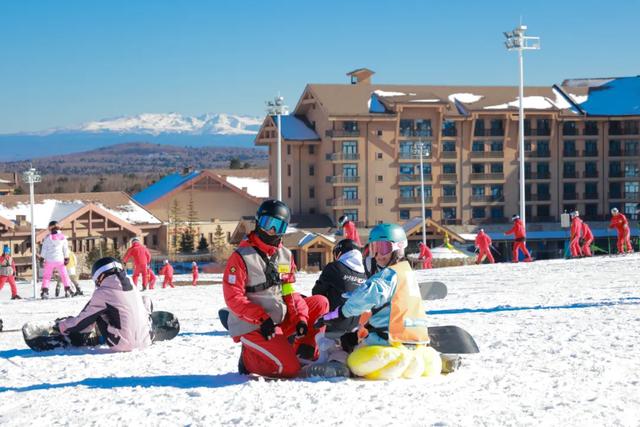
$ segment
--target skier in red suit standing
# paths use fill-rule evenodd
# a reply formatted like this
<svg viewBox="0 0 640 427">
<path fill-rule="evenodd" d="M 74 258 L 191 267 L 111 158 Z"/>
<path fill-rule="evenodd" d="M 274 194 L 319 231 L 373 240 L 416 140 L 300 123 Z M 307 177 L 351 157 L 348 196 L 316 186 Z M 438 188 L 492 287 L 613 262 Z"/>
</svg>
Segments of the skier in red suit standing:
<svg viewBox="0 0 640 427">
<path fill-rule="evenodd" d="M 492 239 L 484 232 L 484 229 L 480 229 L 480 230 L 476 237 L 475 241 L 475 245 L 478 249 L 478 253 L 476 261 L 476 264 L 481 264 L 485 256 L 492 265 L 495 261 L 490 249 L 492 243 Z"/>
<path fill-rule="evenodd" d="M 619 212 L 617 208 L 613 207 L 611 210 L 612 217 L 610 223 L 609 228 L 615 228 L 617 231 L 617 245 L 618 253 L 621 254 L 625 253 L 625 245 L 627 253 L 633 253 L 633 248 L 630 239 L 630 229 L 629 225 L 628 220 L 625 215 Z"/>
<path fill-rule="evenodd" d="M 351 221 L 347 215 L 344 215 L 339 218 L 338 222 L 340 226 L 343 230 L 343 239 L 350 239 L 354 241 L 358 247 L 362 246 L 358 232 L 355 223 Z"/>
<path fill-rule="evenodd" d="M 529 252 L 526 247 L 526 232 L 525 227 L 522 221 L 518 215 L 513 215 L 511 221 L 512 219 L 513 224 L 512 228 L 505 232 L 505 236 L 506 235 L 514 234 L 513 258 L 513 262 L 518 263 L 518 251 L 522 251 L 526 258 L 523 260 L 526 262 L 530 262 L 533 260 Z"/>
<path fill-rule="evenodd" d="M 429 247 L 421 241 L 419 245 L 420 248 L 419 259 L 423 261 L 423 265 L 422 268 L 425 269 L 431 269 L 432 267 L 432 259 L 433 257 Z"/>
<path fill-rule="evenodd" d="M 593 234 L 588 224 L 583 221 L 582 224 L 582 231 L 581 248 L 583 256 L 591 257 L 592 255 L 590 247 L 594 240 Z"/>
<path fill-rule="evenodd" d="M 572 257 L 579 257 L 582 255 L 580 242 L 582 238 L 583 226 L 583 222 L 579 216 L 579 212 L 576 210 L 570 213 L 571 222 L 570 235 L 570 243 L 569 247 L 570 251 Z"/>
<path fill-rule="evenodd" d="M 137 287 L 138 276 L 142 275 L 142 282 L 143 290 L 146 290 L 148 279 L 147 268 L 151 261 L 151 257 L 148 250 L 140 241 L 139 237 L 135 237 L 131 240 L 132 244 L 122 259 L 125 265 L 132 258 L 134 266 L 133 277 L 133 282 Z"/>
</svg>

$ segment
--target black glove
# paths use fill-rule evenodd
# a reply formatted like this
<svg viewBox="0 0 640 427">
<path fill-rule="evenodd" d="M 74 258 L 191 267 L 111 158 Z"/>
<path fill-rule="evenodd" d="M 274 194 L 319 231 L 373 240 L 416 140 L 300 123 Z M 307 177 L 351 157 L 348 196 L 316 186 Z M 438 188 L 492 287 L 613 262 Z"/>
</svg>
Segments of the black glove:
<svg viewBox="0 0 640 427">
<path fill-rule="evenodd" d="M 358 345 L 359 341 L 357 332 L 350 332 L 342 335 L 340 338 L 341 347 L 348 353 L 351 353 L 356 346 Z"/>
<path fill-rule="evenodd" d="M 69 261 L 69 258 L 65 258 L 64 260 L 64 264 L 65 266 L 68 265 Z"/>
<path fill-rule="evenodd" d="M 296 326 L 296 337 L 299 338 L 306 336 L 308 332 L 308 327 L 307 323 L 303 321 L 299 321 Z"/>
<path fill-rule="evenodd" d="M 323 316 L 319 317 L 314 324 L 314 328 L 318 329 L 322 327 L 345 319 L 345 317 L 342 313 L 340 305 L 336 308 Z"/>
<path fill-rule="evenodd" d="M 260 333 L 267 341 L 275 337 L 276 327 L 272 319 L 269 317 L 268 319 L 263 322 L 260 326 L 260 330 L 259 328 Z"/>
</svg>

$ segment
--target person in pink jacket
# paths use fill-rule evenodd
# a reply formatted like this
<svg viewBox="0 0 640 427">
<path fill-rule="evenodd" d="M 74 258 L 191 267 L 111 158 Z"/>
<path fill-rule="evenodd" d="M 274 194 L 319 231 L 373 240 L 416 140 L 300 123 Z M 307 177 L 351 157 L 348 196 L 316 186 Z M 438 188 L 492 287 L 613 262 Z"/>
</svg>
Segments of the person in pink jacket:
<svg viewBox="0 0 640 427">
<path fill-rule="evenodd" d="M 492 239 L 484 232 L 484 229 L 480 229 L 480 230 L 476 237 L 475 241 L 475 245 L 478 249 L 478 253 L 476 261 L 476 264 L 481 264 L 485 256 L 491 264 L 496 263 L 490 249 L 492 243 Z"/>
<path fill-rule="evenodd" d="M 49 297 L 48 288 L 54 269 L 57 271 L 63 283 L 65 291 L 65 297 L 72 295 L 71 286 L 71 282 L 66 267 L 69 261 L 69 249 L 66 237 L 60 232 L 60 228 L 57 221 L 51 221 L 48 226 L 49 232 L 43 240 L 39 258 L 44 261 L 43 278 L 41 292 L 41 298 L 45 299 Z"/>
<path fill-rule="evenodd" d="M 197 282 L 199 275 L 198 267 L 196 261 L 192 262 L 192 285 L 195 286 L 197 285 Z"/>
<path fill-rule="evenodd" d="M 588 224 L 583 221 L 582 224 L 582 230 L 581 249 L 583 256 L 591 257 L 592 255 L 590 247 L 594 240 L 593 234 Z"/>
<path fill-rule="evenodd" d="M 611 217 L 609 228 L 615 228 L 617 231 L 617 245 L 618 253 L 621 254 L 625 253 L 625 246 L 628 253 L 633 253 L 633 247 L 630 240 L 630 229 L 629 225 L 628 220 L 625 215 L 619 212 L 617 208 L 611 208 L 612 219 Z"/>
<path fill-rule="evenodd" d="M 133 282 L 137 287 L 138 276 L 142 275 L 142 282 L 143 290 L 146 290 L 147 286 L 147 268 L 151 261 L 151 257 L 148 250 L 140 241 L 139 237 L 135 237 L 131 240 L 132 244 L 123 257 L 123 262 L 126 264 L 132 258 L 134 266 L 133 277 Z"/>
<path fill-rule="evenodd" d="M 172 282 L 173 282 L 173 276 L 174 270 L 172 266 L 169 262 L 169 261 L 165 259 L 164 261 L 164 265 L 160 271 L 159 274 L 164 276 L 163 281 L 163 285 L 162 287 L 163 289 L 167 287 L 167 285 L 173 288 L 175 287 Z"/>
<path fill-rule="evenodd" d="M 423 264 L 422 268 L 425 269 L 431 269 L 432 267 L 432 259 L 433 257 L 429 247 L 425 244 L 422 242 L 420 242 L 419 247 L 420 248 L 419 259 L 422 260 Z"/>
<path fill-rule="evenodd" d="M 582 256 L 582 254 L 580 242 L 582 238 L 583 227 L 583 223 L 579 216 L 579 212 L 576 210 L 570 213 L 571 222 L 570 235 L 570 243 L 569 247 L 570 251 L 572 257 L 578 257 Z"/>
<path fill-rule="evenodd" d="M 152 344 L 152 322 L 151 318 L 152 304 L 150 299 L 142 296 L 128 278 L 122 264 L 114 258 L 108 257 L 100 259 L 94 263 L 92 270 L 92 278 L 96 286 L 95 290 L 89 301 L 78 316 L 60 320 L 56 323 L 57 329 L 73 343 L 73 335 L 97 331 L 100 344 L 106 343 L 112 351 L 130 351 L 136 349 L 144 349 Z"/>
<path fill-rule="evenodd" d="M 526 258 L 523 260 L 526 262 L 530 262 L 533 260 L 529 252 L 526 247 L 526 232 L 525 227 L 522 221 L 518 215 L 513 215 L 511 221 L 512 219 L 513 224 L 512 228 L 505 232 L 505 236 L 506 235 L 514 234 L 513 258 L 512 262 L 517 263 L 518 261 L 518 251 L 522 251 Z"/>
</svg>

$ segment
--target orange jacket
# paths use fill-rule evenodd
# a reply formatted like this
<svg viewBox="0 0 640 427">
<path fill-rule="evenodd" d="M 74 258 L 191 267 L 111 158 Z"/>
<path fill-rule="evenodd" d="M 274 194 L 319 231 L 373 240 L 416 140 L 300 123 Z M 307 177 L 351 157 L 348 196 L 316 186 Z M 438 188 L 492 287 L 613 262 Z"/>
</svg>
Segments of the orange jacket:
<svg viewBox="0 0 640 427">
<path fill-rule="evenodd" d="M 480 231 L 477 235 L 475 241 L 475 246 L 479 248 L 483 248 L 486 249 L 490 247 L 492 243 L 492 239 L 483 231 Z"/>
<path fill-rule="evenodd" d="M 506 235 L 514 234 L 514 236 L 516 240 L 521 239 L 525 239 L 526 237 L 526 231 L 521 219 L 516 219 L 513 224 L 512 228 L 505 232 Z"/>
</svg>

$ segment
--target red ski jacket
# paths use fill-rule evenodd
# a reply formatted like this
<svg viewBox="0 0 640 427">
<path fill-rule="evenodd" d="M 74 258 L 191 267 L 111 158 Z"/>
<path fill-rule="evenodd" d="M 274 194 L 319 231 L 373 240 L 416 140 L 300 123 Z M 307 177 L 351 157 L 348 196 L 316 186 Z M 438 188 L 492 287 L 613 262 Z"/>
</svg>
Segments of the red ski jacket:
<svg viewBox="0 0 640 427">
<path fill-rule="evenodd" d="M 492 240 L 485 232 L 481 231 L 477 234 L 475 241 L 475 246 L 479 248 L 489 248 L 492 243 Z"/>
<path fill-rule="evenodd" d="M 227 305 L 234 314 L 245 321 L 259 325 L 270 317 L 262 307 L 250 301 L 246 295 L 247 270 L 243 258 L 235 251 L 228 260 L 223 277 L 223 294 Z M 301 321 L 308 323 L 308 308 L 306 303 L 299 293 L 295 292 L 283 297 L 285 303 L 287 307 L 287 319 L 293 319 L 293 325 Z M 240 244 L 239 247 L 253 246 L 263 252 L 267 257 L 272 257 L 278 248 L 266 244 L 252 231 Z M 284 283 L 294 283 L 296 266 L 292 256 L 290 273 L 280 275 Z"/>
<path fill-rule="evenodd" d="M 587 223 L 583 222 L 582 223 L 582 238 L 586 241 L 593 239 L 593 237 L 594 237 L 590 228 Z"/>
<path fill-rule="evenodd" d="M 355 225 L 353 221 L 348 221 L 344 224 L 343 228 L 344 238 L 353 240 L 358 246 L 361 246 L 361 242 L 360 239 L 359 234 Z"/>
<path fill-rule="evenodd" d="M 167 263 L 162 268 L 159 273 L 161 275 L 172 277 L 174 272 L 174 270 L 171 264 Z"/>
<path fill-rule="evenodd" d="M 513 227 L 504 234 L 508 235 L 513 234 L 516 240 L 521 240 L 526 238 L 526 231 L 521 219 L 516 219 L 514 222 Z"/>
<path fill-rule="evenodd" d="M 419 245 L 420 247 L 420 251 L 419 258 L 422 260 L 427 260 L 432 259 L 432 254 L 429 247 L 421 242 Z"/>
<path fill-rule="evenodd" d="M 625 234 L 625 233 L 628 228 L 628 221 L 625 215 L 621 213 L 616 214 L 618 215 L 612 216 L 610 223 L 609 228 L 615 228 L 617 231 L 619 235 L 621 235 Z"/>
<path fill-rule="evenodd" d="M 151 261 L 151 257 L 149 252 L 147 248 L 139 242 L 134 242 L 130 248 L 128 249 L 123 258 L 123 262 L 126 264 L 129 259 L 133 258 L 134 265 L 139 267 L 143 267 L 148 265 Z"/>
<path fill-rule="evenodd" d="M 571 223 L 570 234 L 570 238 L 573 239 L 582 237 L 583 223 L 583 221 L 578 217 L 576 217 L 572 219 Z"/>
</svg>

